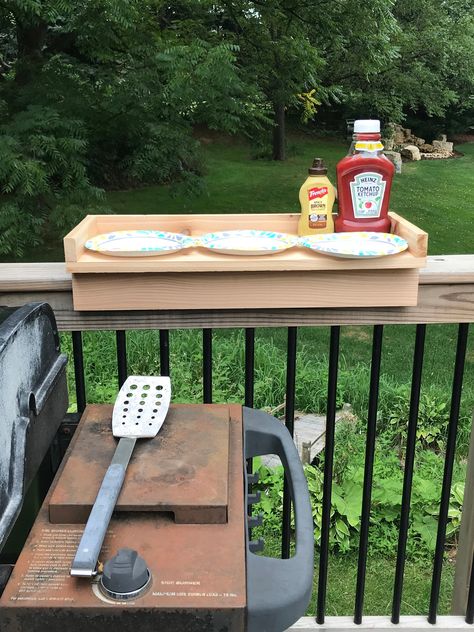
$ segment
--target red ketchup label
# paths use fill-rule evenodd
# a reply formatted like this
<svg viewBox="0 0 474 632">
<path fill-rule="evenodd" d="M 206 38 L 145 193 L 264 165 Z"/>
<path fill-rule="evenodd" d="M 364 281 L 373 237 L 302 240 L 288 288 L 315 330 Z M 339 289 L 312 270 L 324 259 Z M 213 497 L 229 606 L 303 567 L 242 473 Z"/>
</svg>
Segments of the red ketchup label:
<svg viewBox="0 0 474 632">
<path fill-rule="evenodd" d="M 328 195 L 328 187 L 324 186 L 325 187 L 314 187 L 310 189 L 308 189 L 308 199 L 311 200 L 324 197 L 324 196 Z"/>
</svg>

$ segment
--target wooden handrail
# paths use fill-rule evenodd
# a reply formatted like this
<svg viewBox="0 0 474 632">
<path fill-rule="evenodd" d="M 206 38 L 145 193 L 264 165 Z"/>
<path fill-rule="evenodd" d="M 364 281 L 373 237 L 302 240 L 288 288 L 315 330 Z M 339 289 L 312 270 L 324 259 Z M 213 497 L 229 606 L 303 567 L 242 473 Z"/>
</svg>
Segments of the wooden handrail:
<svg viewBox="0 0 474 632">
<path fill-rule="evenodd" d="M 75 312 L 72 305 L 72 280 L 63 263 L 34 263 L 0 264 L 0 304 L 14 306 L 33 301 L 48 301 L 56 313 L 59 328 L 63 330 L 82 330 L 213 327 L 315 326 L 337 324 L 384 324 L 474 322 L 474 255 L 428 256 L 427 267 L 421 270 L 418 306 L 414 307 L 364 308 L 250 309 L 155 311 L 106 312 Z"/>
</svg>

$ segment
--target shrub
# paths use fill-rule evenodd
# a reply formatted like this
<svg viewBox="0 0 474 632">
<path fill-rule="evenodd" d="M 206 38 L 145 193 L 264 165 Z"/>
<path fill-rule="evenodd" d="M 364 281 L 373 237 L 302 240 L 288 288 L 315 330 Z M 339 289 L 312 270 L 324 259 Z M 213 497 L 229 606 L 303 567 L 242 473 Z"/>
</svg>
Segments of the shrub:
<svg viewBox="0 0 474 632">
<path fill-rule="evenodd" d="M 91 209 L 91 204 L 101 202 L 103 192 L 90 184 L 86 170 L 87 141 L 83 124 L 78 120 L 61 117 L 54 108 L 40 106 L 32 106 L 16 114 L 8 121 L 0 126 L 0 184 L 2 195 L 0 199 L 0 253 L 23 254 L 26 246 L 40 244 L 45 227 L 57 232 L 64 232 Z"/>
<path fill-rule="evenodd" d="M 403 470 L 395 454 L 386 452 L 378 455 L 375 460 L 369 535 L 370 552 L 393 556 L 397 551 L 403 480 Z M 339 482 L 333 481 L 329 542 L 330 550 L 343 553 L 358 549 L 364 469 L 358 453 L 354 452 L 354 457 L 345 470 L 344 475 Z M 439 461 L 436 465 L 436 477 L 432 479 L 431 462 L 429 476 L 424 465 L 414 471 L 407 554 L 411 559 L 427 557 L 433 553 L 437 536 L 439 504 L 441 490 L 442 462 L 436 454 Z M 262 534 L 268 533 L 273 536 L 281 531 L 283 496 L 283 467 L 268 468 L 258 459 L 256 468 L 260 475 L 261 501 L 254 511 L 263 513 L 263 523 Z M 323 470 L 308 464 L 305 469 L 312 505 L 315 544 L 319 546 L 321 537 L 323 486 Z M 460 523 L 464 490 L 463 471 L 461 467 L 457 472 L 452 486 L 448 518 L 447 543 L 454 546 Z M 335 461 L 339 457 L 336 450 Z"/>
</svg>

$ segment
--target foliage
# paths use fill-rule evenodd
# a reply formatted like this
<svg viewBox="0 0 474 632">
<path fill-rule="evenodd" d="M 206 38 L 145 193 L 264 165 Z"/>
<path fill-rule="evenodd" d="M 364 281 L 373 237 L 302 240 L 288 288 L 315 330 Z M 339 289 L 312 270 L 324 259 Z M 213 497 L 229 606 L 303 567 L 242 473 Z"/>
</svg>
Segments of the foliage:
<svg viewBox="0 0 474 632">
<path fill-rule="evenodd" d="M 327 397 L 327 331 L 315 328 L 299 332 L 296 374 L 296 392 L 295 399 L 297 410 L 324 414 Z M 369 364 L 359 359 L 370 351 L 367 344 L 358 345 L 352 336 L 351 355 L 341 357 L 338 378 L 337 407 L 348 401 L 361 421 L 345 440 L 344 433 L 338 435 L 338 456 L 335 467 L 345 469 L 353 452 L 352 443 L 364 436 L 369 394 L 370 372 Z M 284 403 L 286 388 L 286 330 L 261 330 L 255 338 L 254 407 L 271 410 Z M 243 331 L 215 331 L 213 337 L 213 401 L 243 401 L 245 377 L 245 348 Z M 200 402 L 202 398 L 202 336 L 200 331 L 173 331 L 170 337 L 170 362 L 172 373 L 174 397 L 176 401 Z M 114 375 L 116 363 L 114 337 L 108 332 L 84 333 L 85 361 L 89 400 L 93 402 L 113 402 L 116 390 Z M 398 356 L 394 356 L 392 366 L 386 367 L 380 379 L 378 433 L 383 436 L 385 448 L 398 454 L 404 451 L 394 436 L 388 415 L 398 409 L 407 411 L 409 387 L 405 384 L 407 378 L 399 366 Z M 159 374 L 159 334 L 155 331 L 135 331 L 128 334 L 127 347 L 130 372 L 137 374 Z M 469 363 L 466 370 L 465 387 L 459 427 L 459 454 L 466 454 L 471 423 L 470 418 L 474 397 L 470 384 L 472 368 Z M 452 364 L 447 354 L 441 358 L 446 365 L 431 378 L 432 385 L 425 395 L 435 404 L 450 401 L 450 389 L 444 386 L 445 381 L 449 383 Z M 407 354 L 407 326 L 401 326 L 385 333 L 384 355 L 388 356 L 392 349 L 400 347 L 401 355 Z M 447 344 L 452 328 L 445 326 L 433 330 L 437 337 L 431 337 L 428 330 L 427 341 L 436 349 Z M 441 359 L 436 351 L 431 358 L 427 348 L 424 369 L 437 368 Z M 444 425 L 445 413 L 443 409 L 441 417 L 431 417 L 429 423 L 439 426 Z M 71 353 L 70 338 L 66 335 L 63 340 L 66 352 Z M 73 365 L 69 362 L 69 381 L 74 384 Z M 341 345 L 344 349 L 346 328 L 342 328 Z"/>
<path fill-rule="evenodd" d="M 362 4 L 350 2 L 336 3 L 325 3 L 323 10 L 316 11 L 314 6 L 302 0 L 267 0 L 263 2 L 248 0 L 231 1 L 221 0 L 222 20 L 225 36 L 240 45 L 238 59 L 243 71 L 254 79 L 266 98 L 274 117 L 273 158 L 284 159 L 284 135 L 285 113 L 290 107 L 302 110 L 302 120 L 307 121 L 316 114 L 318 104 L 323 101 L 338 102 L 346 94 L 342 82 L 333 80 L 334 66 L 343 65 L 350 75 L 356 68 L 368 78 L 375 75 L 396 52 L 390 38 L 398 27 L 391 12 L 392 0 L 370 0 Z M 353 25 L 363 23 L 366 32 L 370 32 L 370 37 L 360 37 L 360 33 Z M 301 99 L 301 95 L 311 95 Z"/>
<path fill-rule="evenodd" d="M 408 111 L 426 113 L 429 117 L 453 114 L 455 110 L 465 111 L 467 106 L 473 112 L 471 99 L 474 91 L 474 0 L 457 0 L 453 2 L 434 0 L 396 0 L 393 4 L 393 15 L 397 23 L 397 28 L 390 37 L 395 53 L 389 62 L 380 66 L 378 72 L 368 75 L 355 66 L 349 78 L 346 74 L 347 65 L 344 60 L 335 69 L 336 80 L 340 76 L 346 88 L 348 97 L 347 102 L 349 113 L 356 114 L 363 111 L 395 121 L 402 121 Z"/>
<path fill-rule="evenodd" d="M 0 206 L 0 253 L 22 253 L 28 245 L 40 243 L 43 229 L 48 219 L 59 232 L 68 229 L 85 205 L 101 201 L 101 191 L 90 184 L 86 171 L 85 160 L 87 145 L 83 124 L 80 120 L 62 119 L 56 109 L 39 106 L 31 106 L 15 114 L 7 123 L 0 126 L 0 179 L 4 201 Z"/>
<path fill-rule="evenodd" d="M 358 549 L 364 472 L 361 445 L 362 434 L 358 439 L 354 434 L 354 428 L 347 427 L 337 430 L 335 461 L 339 466 L 333 482 L 329 542 L 330 550 L 341 553 Z M 394 555 L 397 549 L 403 480 L 403 468 L 395 453 L 386 448 L 377 453 L 374 465 L 374 481 L 372 493 L 369 539 L 371 553 Z M 443 458 L 433 454 L 420 453 L 413 478 L 409 535 L 406 553 L 412 558 L 426 557 L 434 551 L 437 531 Z M 283 488 L 283 467 L 268 468 L 258 459 L 256 468 L 260 475 L 261 503 L 255 508 L 264 515 L 265 532 L 276 533 L 281 529 Z M 323 469 L 321 465 L 316 466 L 308 465 L 305 469 L 312 505 L 315 543 L 319 545 L 321 536 L 323 488 Z M 457 479 L 452 486 L 447 527 L 448 542 L 454 543 L 460 524 L 464 489 L 463 472 L 461 468 L 456 470 Z M 339 458 L 345 449 L 347 454 L 340 465 Z M 358 449 L 353 446 L 359 442 Z"/>
<path fill-rule="evenodd" d="M 260 95 L 253 85 L 244 81 L 236 64 L 236 47 L 231 43 L 194 37 L 185 39 L 174 24 L 160 26 L 157 18 L 160 2 L 102 0 L 92 3 L 76 3 L 69 0 L 10 0 L 0 6 L 0 108 L 2 112 L 2 166 L 0 170 L 0 226 L 7 226 L 8 233 L 0 242 L 0 254 L 11 251 L 19 255 L 28 243 L 37 244 L 44 238 L 46 229 L 61 232 L 103 199 L 99 187 L 124 187 L 156 182 L 183 180 L 190 192 L 202 168 L 197 145 L 192 136 L 193 126 L 204 121 L 213 128 L 234 132 L 248 126 L 258 126 L 265 118 L 258 107 Z"/>
<path fill-rule="evenodd" d="M 316 116 L 320 105 L 345 103 L 346 113 L 371 115 L 402 119 L 409 109 L 440 117 L 448 113 L 472 123 L 474 36 L 473 0 L 439 1 L 371 0 L 363 4 L 351 2 L 326 3 L 315 19 L 314 7 L 302 0 L 229 1 L 185 0 L 170 5 L 158 0 L 98 0 L 93 3 L 76 3 L 71 0 L 9 0 L 0 5 L 0 105 L 3 166 L 0 170 L 0 254 L 24 252 L 28 240 L 37 245 L 48 231 L 62 233 L 81 216 L 104 202 L 101 188 L 132 188 L 143 184 L 181 182 L 188 196 L 202 191 L 203 162 L 192 129 L 200 124 L 233 133 L 244 132 L 259 144 L 255 155 L 267 156 L 269 121 L 275 119 L 273 156 L 283 158 L 284 123 L 287 110 L 298 109 L 304 122 Z M 361 27 L 368 36 L 359 37 Z"/>
<path fill-rule="evenodd" d="M 417 425 L 416 438 L 421 447 L 432 449 L 439 451 L 444 448 L 445 440 L 449 418 L 448 400 L 438 394 L 431 395 L 427 393 L 422 393 L 420 398 Z M 393 444 L 401 449 L 405 446 L 406 439 L 410 405 L 409 388 L 400 387 L 399 391 L 391 401 L 388 410 L 381 409 L 380 414 L 381 429 L 390 437 Z"/>
</svg>

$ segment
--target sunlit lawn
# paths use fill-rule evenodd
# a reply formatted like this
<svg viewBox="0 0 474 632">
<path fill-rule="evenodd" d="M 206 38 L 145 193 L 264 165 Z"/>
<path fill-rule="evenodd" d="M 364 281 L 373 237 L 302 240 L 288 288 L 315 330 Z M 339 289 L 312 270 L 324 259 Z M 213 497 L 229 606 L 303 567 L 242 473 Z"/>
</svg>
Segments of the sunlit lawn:
<svg viewBox="0 0 474 632">
<path fill-rule="evenodd" d="M 289 140 L 289 158 L 284 163 L 251 159 L 251 150 L 248 145 L 234 139 L 220 140 L 203 146 L 202 150 L 206 173 L 203 179 L 204 188 L 201 193 L 180 185 L 154 186 L 126 191 L 113 191 L 106 194 L 106 204 L 112 212 L 137 214 L 144 213 L 226 213 L 299 212 L 298 191 L 313 157 L 322 156 L 328 165 L 330 178 L 335 182 L 335 164 L 347 152 L 347 143 L 341 140 L 296 137 Z M 412 221 L 429 233 L 429 254 L 458 254 L 474 252 L 474 232 L 471 227 L 474 216 L 472 193 L 474 189 L 474 143 L 457 146 L 464 155 L 457 159 L 404 163 L 402 174 L 395 176 L 390 208 Z M 23 261 L 63 261 L 61 236 L 51 235 L 47 245 L 32 250 L 24 257 Z"/>
<path fill-rule="evenodd" d="M 336 140 L 299 138 L 291 140 L 289 159 L 283 163 L 251 159 L 249 146 L 231 141 L 206 145 L 203 150 L 207 166 L 204 194 L 198 196 L 193 193 L 176 187 L 160 186 L 131 191 L 110 192 L 107 197 L 113 211 L 119 213 L 204 213 L 295 212 L 299 210 L 298 191 L 313 157 L 323 157 L 329 168 L 329 176 L 335 183 L 335 165 L 347 150 L 347 144 Z M 474 253 L 474 232 L 471 228 L 474 212 L 472 193 L 474 189 L 474 144 L 465 144 L 457 148 L 465 155 L 458 159 L 404 163 L 402 173 L 395 177 L 390 208 L 429 232 L 429 254 Z"/>
</svg>

